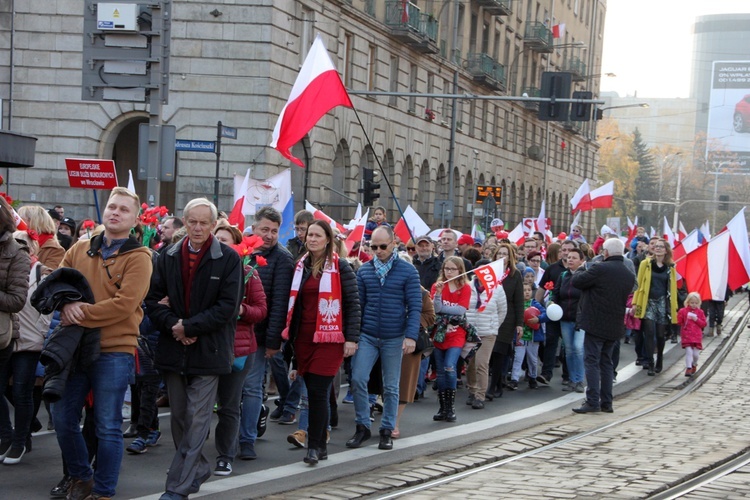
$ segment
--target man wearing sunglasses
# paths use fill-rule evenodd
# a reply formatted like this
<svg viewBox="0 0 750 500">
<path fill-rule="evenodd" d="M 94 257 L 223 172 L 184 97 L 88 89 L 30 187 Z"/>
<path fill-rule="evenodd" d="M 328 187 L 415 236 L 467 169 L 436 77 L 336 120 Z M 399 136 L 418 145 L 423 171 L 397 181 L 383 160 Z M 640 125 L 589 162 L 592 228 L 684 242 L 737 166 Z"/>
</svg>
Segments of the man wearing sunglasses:
<svg viewBox="0 0 750 500">
<path fill-rule="evenodd" d="M 392 450 L 392 432 L 395 427 L 399 398 L 399 386 L 402 354 L 411 354 L 414 350 L 419 330 L 422 300 L 419 275 L 415 267 L 400 259 L 395 249 L 395 236 L 391 227 L 381 226 L 374 230 L 369 243 L 375 258 L 362 265 L 357 274 L 358 287 L 362 318 L 360 338 L 358 349 L 352 360 L 352 378 L 351 383 L 356 416 L 356 433 L 345 445 L 350 448 L 358 448 L 371 437 L 370 424 L 370 406 L 367 387 L 372 369 L 377 360 L 381 359 L 384 410 L 381 419 L 379 449 Z"/>
</svg>

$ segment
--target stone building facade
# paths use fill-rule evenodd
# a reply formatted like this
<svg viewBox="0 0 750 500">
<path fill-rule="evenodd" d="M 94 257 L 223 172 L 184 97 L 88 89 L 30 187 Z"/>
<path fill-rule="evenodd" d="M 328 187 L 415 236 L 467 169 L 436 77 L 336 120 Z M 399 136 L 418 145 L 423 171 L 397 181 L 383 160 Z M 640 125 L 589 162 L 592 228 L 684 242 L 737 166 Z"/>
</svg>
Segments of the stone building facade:
<svg viewBox="0 0 750 500">
<path fill-rule="evenodd" d="M 543 71 L 573 71 L 575 90 L 591 90 L 597 97 L 606 2 L 602 0 L 337 0 L 239 0 L 211 2 L 172 0 L 169 99 L 162 112 L 163 123 L 176 126 L 178 139 L 214 140 L 217 121 L 238 129 L 238 140 L 224 140 L 220 166 L 220 209 L 231 209 L 234 176 L 252 168 L 251 176 L 260 180 L 291 167 L 296 205 L 302 208 L 305 198 L 338 219 L 352 217 L 365 167 L 380 170 L 387 176 L 403 209 L 410 203 L 433 228 L 445 222 L 435 211 L 436 201 L 454 199 L 453 228 L 469 230 L 471 215 L 468 208 L 476 184 L 503 186 L 500 217 L 511 223 L 538 213 L 543 197 L 555 231 L 565 230 L 570 221 L 569 200 L 584 178 L 596 179 L 598 146 L 593 122 L 539 122 L 535 103 L 469 99 L 473 96 L 537 96 Z M 83 6 L 80 0 L 0 0 L 0 91 L 3 128 L 38 137 L 35 168 L 7 172 L 9 194 L 25 203 L 65 204 L 76 217 L 92 215 L 93 195 L 68 188 L 64 164 L 65 157 L 114 158 L 121 185 L 127 181 L 127 170 L 136 170 L 138 124 L 149 121 L 146 103 L 81 101 Z M 308 168 L 297 168 L 268 146 L 272 130 L 309 47 L 319 32 L 349 90 L 453 94 L 454 75 L 458 73 L 458 94 L 468 97 L 456 100 L 456 125 L 452 173 L 450 167 L 452 98 L 351 95 L 356 111 L 339 107 L 326 115 L 293 152 Z M 175 183 L 162 183 L 158 202 L 178 211 L 192 196 L 213 194 L 216 158 L 209 153 L 177 152 Z M 395 204 L 381 180 L 381 203 L 389 209 L 389 219 L 396 220 Z M 553 26 L 566 25 L 561 37 L 553 39 Z"/>
</svg>

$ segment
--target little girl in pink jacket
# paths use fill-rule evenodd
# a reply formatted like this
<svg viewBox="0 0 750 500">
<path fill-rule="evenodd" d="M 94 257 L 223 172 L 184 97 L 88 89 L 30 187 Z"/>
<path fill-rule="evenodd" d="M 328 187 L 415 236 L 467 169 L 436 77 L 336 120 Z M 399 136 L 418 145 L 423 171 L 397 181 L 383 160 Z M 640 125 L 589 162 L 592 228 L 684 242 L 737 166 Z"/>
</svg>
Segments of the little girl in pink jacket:
<svg viewBox="0 0 750 500">
<path fill-rule="evenodd" d="M 686 366 L 685 376 L 688 377 L 694 374 L 697 369 L 697 363 L 702 347 L 703 328 L 706 326 L 706 320 L 704 312 L 700 309 L 701 301 L 700 293 L 694 292 L 690 292 L 686 298 L 684 307 L 678 311 L 678 323 L 681 327 L 681 343 L 686 352 L 685 362 Z"/>
</svg>

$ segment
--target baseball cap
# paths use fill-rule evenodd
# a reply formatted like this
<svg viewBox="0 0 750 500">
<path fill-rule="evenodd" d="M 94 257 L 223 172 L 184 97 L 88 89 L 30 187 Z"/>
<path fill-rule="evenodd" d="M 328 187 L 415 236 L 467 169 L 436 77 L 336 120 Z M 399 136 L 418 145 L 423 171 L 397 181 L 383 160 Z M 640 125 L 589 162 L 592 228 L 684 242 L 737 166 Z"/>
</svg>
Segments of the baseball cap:
<svg viewBox="0 0 750 500">
<path fill-rule="evenodd" d="M 65 225 L 69 227 L 72 231 L 74 231 L 76 226 L 76 221 L 73 219 L 69 217 L 64 217 L 60 223 L 61 225 Z"/>
<path fill-rule="evenodd" d="M 474 243 L 474 239 L 469 235 L 464 234 L 458 239 L 457 243 L 458 245 L 462 245 L 466 244 L 467 245 L 473 245 Z"/>
<path fill-rule="evenodd" d="M 431 238 L 427 235 L 423 235 L 416 238 L 416 244 L 421 243 L 419 242 L 426 241 L 432 243 L 432 242 Z"/>
<path fill-rule="evenodd" d="M 48 209 L 48 213 L 52 218 L 54 220 L 62 222 L 62 218 L 60 215 L 56 210 L 52 209 Z"/>
</svg>

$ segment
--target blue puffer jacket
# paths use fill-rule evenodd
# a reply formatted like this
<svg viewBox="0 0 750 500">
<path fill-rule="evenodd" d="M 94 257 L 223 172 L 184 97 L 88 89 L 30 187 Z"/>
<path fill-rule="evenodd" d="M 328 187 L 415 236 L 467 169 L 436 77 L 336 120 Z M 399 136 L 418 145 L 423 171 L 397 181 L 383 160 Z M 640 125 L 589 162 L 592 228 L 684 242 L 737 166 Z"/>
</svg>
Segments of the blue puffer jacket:
<svg viewBox="0 0 750 500">
<path fill-rule="evenodd" d="M 416 340 L 418 336 L 420 324 L 420 315 L 422 307 L 422 299 L 419 275 L 415 267 L 408 263 L 397 258 L 394 262 L 382 286 L 376 273 L 373 261 L 366 262 L 359 270 L 357 274 L 358 287 L 362 317 L 361 333 L 383 339 L 390 339 L 404 336 Z"/>
</svg>

